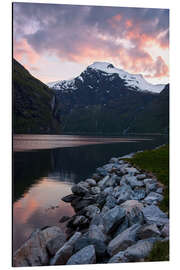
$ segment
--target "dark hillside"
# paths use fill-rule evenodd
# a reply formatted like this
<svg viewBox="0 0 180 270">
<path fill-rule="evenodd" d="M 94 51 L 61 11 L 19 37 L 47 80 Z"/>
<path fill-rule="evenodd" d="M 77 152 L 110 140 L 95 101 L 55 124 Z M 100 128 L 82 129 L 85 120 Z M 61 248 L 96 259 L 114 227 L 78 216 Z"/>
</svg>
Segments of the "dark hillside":
<svg viewBox="0 0 180 270">
<path fill-rule="evenodd" d="M 23 133 L 50 134 L 59 132 L 59 124 L 53 116 L 52 109 L 52 103 L 54 94 L 53 91 L 40 81 L 34 77 L 19 63 L 13 58 L 13 133 Z"/>
</svg>

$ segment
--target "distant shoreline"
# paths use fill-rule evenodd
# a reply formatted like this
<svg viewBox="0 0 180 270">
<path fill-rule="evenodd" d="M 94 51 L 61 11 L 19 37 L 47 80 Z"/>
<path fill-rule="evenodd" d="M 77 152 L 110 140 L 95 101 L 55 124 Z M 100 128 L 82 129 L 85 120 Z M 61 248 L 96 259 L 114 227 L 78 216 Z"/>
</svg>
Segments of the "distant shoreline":
<svg viewBox="0 0 180 270">
<path fill-rule="evenodd" d="M 17 134 L 13 136 L 13 152 L 28 151 L 32 150 L 49 149 L 59 148 L 70 147 L 76 147 L 88 145 L 104 144 L 119 143 L 123 143 L 127 142 L 127 143 L 140 141 L 153 140 L 149 138 L 136 138 L 114 137 L 97 137 L 74 135 L 75 136 L 69 135 L 37 135 L 21 134 Z"/>
</svg>

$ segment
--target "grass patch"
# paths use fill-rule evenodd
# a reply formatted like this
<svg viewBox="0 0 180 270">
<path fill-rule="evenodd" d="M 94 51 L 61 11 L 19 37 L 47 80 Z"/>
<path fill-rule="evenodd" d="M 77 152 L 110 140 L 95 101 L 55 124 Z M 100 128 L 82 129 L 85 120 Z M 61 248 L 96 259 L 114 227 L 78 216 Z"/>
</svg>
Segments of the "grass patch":
<svg viewBox="0 0 180 270">
<path fill-rule="evenodd" d="M 150 172 L 158 178 L 156 179 L 164 185 L 164 198 L 162 202 L 161 200 L 159 207 L 160 207 L 162 211 L 169 213 L 169 145 L 165 145 L 157 149 L 151 150 L 149 150 L 135 154 L 131 159 L 125 159 L 133 165 L 148 172 Z"/>
<path fill-rule="evenodd" d="M 151 261 L 157 262 L 158 261 L 169 261 L 169 241 L 160 242 L 160 241 L 154 244 L 153 248 L 148 256 L 145 260 L 146 262 Z"/>
<path fill-rule="evenodd" d="M 137 168 L 145 170 L 146 172 L 150 172 L 158 178 L 156 179 L 164 185 L 164 197 L 163 201 L 160 202 L 159 206 L 161 210 L 169 214 L 169 145 L 164 145 L 166 146 L 159 147 L 158 149 L 150 150 L 142 152 L 136 154 L 130 159 L 125 159 Z M 157 261 L 168 261 L 169 259 L 169 241 L 164 241 L 166 242 L 157 241 L 154 245 L 152 250 L 148 256 L 145 260 L 146 262 Z"/>
</svg>

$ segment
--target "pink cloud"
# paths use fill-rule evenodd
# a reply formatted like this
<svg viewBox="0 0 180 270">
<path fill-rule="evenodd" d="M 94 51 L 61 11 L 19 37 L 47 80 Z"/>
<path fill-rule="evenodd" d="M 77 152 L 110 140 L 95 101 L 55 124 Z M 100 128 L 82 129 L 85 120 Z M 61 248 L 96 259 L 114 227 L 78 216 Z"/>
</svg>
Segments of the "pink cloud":
<svg viewBox="0 0 180 270">
<path fill-rule="evenodd" d="M 27 58 L 27 63 L 24 65 L 28 68 L 30 65 L 35 64 L 40 57 L 40 55 L 30 46 L 25 38 L 24 38 L 18 41 L 14 40 L 13 48 L 14 48 L 13 54 L 14 58 L 21 62 L 21 60 L 22 62 L 24 57 Z"/>
<path fill-rule="evenodd" d="M 169 76 L 169 69 L 165 62 L 164 61 L 161 56 L 159 56 L 156 61 L 153 65 L 152 67 L 152 71 L 153 75 L 150 75 L 152 74 L 146 76 L 146 78 L 160 78 Z M 153 72 L 154 70 L 154 74 Z"/>
<path fill-rule="evenodd" d="M 39 205 L 36 199 L 34 198 L 29 198 L 28 195 L 25 195 L 24 199 L 24 203 L 26 203 L 26 211 L 22 211 L 20 210 L 24 208 L 23 203 L 22 201 L 18 201 L 14 203 L 13 209 L 14 215 L 18 221 L 21 221 L 21 223 L 26 223 L 27 221 L 34 212 L 34 211 L 38 209 Z"/>
</svg>

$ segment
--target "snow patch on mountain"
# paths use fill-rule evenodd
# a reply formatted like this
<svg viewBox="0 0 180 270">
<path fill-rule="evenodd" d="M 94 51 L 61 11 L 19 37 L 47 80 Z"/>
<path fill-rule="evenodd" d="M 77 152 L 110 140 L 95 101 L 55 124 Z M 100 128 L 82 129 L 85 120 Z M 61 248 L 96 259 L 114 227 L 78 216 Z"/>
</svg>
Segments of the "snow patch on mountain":
<svg viewBox="0 0 180 270">
<path fill-rule="evenodd" d="M 121 79 L 124 79 L 127 86 L 134 88 L 141 91 L 149 91 L 159 93 L 164 89 L 165 85 L 166 84 L 160 84 L 154 85 L 150 83 L 147 82 L 141 74 L 131 74 L 121 69 L 119 69 L 115 67 L 110 63 L 106 62 L 94 62 L 93 64 L 88 67 L 90 68 L 102 71 L 108 74 L 118 74 Z"/>
<path fill-rule="evenodd" d="M 46 84 L 48 85 L 48 87 L 58 90 L 64 91 L 68 91 L 69 87 L 72 90 L 77 90 L 77 88 L 74 82 L 74 79 L 70 79 L 72 80 L 64 80 L 50 83 Z M 83 80 L 82 78 L 81 80 Z"/>
<path fill-rule="evenodd" d="M 96 72 L 100 71 L 104 73 L 103 75 L 106 76 L 110 76 L 109 80 L 113 80 L 112 76 L 110 75 L 114 74 L 118 74 L 120 78 L 124 80 L 125 85 L 131 88 L 132 89 L 139 91 L 148 91 L 152 92 L 159 93 L 164 89 L 165 85 L 166 84 L 157 84 L 155 85 L 148 82 L 147 82 L 141 74 L 131 74 L 121 69 L 119 69 L 115 67 L 110 63 L 106 62 L 94 62 L 93 64 L 88 66 L 86 70 L 91 69 L 98 71 Z M 81 75 L 73 79 L 60 81 L 50 83 L 46 84 L 51 88 L 65 92 L 71 90 L 77 90 L 78 88 L 76 85 L 75 81 L 78 80 L 83 84 L 84 80 L 82 76 L 83 72 Z"/>
</svg>

